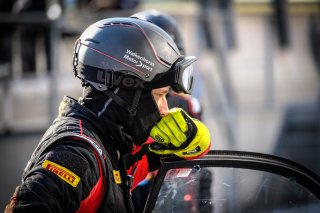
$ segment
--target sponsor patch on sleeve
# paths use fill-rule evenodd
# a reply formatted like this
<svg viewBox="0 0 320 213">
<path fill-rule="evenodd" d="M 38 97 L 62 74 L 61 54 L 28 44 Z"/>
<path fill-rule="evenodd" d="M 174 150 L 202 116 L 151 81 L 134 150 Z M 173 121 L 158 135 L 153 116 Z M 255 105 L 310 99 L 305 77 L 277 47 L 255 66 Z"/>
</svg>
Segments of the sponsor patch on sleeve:
<svg viewBox="0 0 320 213">
<path fill-rule="evenodd" d="M 117 184 L 121 184 L 122 181 L 121 180 L 120 171 L 118 170 L 113 170 L 114 178 L 114 179 L 116 183 Z"/>
<path fill-rule="evenodd" d="M 52 172 L 58 176 L 58 177 L 72 186 L 75 187 L 77 186 L 80 180 L 80 177 L 75 174 L 66 168 L 58 164 L 48 160 L 45 160 L 42 165 L 42 167 Z"/>
</svg>

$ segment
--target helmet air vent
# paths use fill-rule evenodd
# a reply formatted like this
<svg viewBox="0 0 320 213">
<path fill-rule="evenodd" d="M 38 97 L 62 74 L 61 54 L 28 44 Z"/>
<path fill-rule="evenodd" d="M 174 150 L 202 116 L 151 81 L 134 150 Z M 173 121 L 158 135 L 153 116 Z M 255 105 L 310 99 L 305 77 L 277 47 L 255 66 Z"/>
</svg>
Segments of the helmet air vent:
<svg viewBox="0 0 320 213">
<path fill-rule="evenodd" d="M 101 43 L 100 42 L 94 39 L 88 38 L 86 38 L 85 41 L 92 42 L 97 44 Z"/>
<path fill-rule="evenodd" d="M 158 56 L 160 60 L 170 67 L 171 67 L 172 64 L 164 59 L 162 57 Z"/>
</svg>

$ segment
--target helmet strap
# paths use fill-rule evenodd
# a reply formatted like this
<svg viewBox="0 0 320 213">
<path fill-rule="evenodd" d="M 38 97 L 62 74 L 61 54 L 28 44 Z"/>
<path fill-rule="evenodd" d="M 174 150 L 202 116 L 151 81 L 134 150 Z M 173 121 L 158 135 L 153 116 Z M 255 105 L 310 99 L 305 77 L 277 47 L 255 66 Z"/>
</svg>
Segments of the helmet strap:
<svg viewBox="0 0 320 213">
<path fill-rule="evenodd" d="M 142 92 L 142 90 L 140 89 L 138 90 L 136 90 L 134 95 L 131 107 L 129 111 L 129 126 L 131 127 L 133 124 L 134 118 L 137 112 L 137 109 L 139 102 Z"/>
<path fill-rule="evenodd" d="M 133 99 L 132 104 L 130 105 L 124 100 L 113 92 L 113 91 L 107 89 L 103 92 L 119 105 L 126 109 L 129 113 L 129 118 L 128 123 L 130 127 L 132 126 L 134 119 L 135 116 L 137 112 L 137 109 L 142 92 L 142 90 L 141 89 L 135 90 L 134 96 Z"/>
</svg>

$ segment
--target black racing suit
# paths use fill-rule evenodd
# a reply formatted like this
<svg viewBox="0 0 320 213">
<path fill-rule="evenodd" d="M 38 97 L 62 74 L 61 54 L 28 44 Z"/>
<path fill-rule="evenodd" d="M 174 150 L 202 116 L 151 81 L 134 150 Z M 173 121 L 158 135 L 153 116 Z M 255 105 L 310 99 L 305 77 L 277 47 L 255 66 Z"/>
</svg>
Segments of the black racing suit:
<svg viewBox="0 0 320 213">
<path fill-rule="evenodd" d="M 142 156 L 146 156 L 143 161 L 152 156 L 152 162 L 158 162 L 158 158 L 151 154 L 145 155 L 146 149 L 142 148 L 135 156 L 126 157 L 126 161 L 123 161 L 123 157 L 117 149 L 116 133 L 108 131 L 108 127 L 89 110 L 81 105 L 75 100 L 64 96 L 63 103 L 63 109 L 58 118 L 54 121 L 52 126 L 47 130 L 33 154 L 23 174 L 23 181 L 17 196 L 17 202 L 14 208 L 14 212 L 61 212 L 65 213 L 70 212 L 76 212 L 80 209 L 84 212 L 93 212 L 95 208 L 100 212 L 130 212 L 129 191 L 131 186 L 128 183 L 126 169 L 131 166 L 131 170 L 140 175 L 139 179 L 143 180 L 145 172 L 140 172 L 136 169 L 132 169 L 132 165 L 137 165 Z M 141 161 L 149 171 L 157 168 L 157 163 L 153 165 Z"/>
</svg>

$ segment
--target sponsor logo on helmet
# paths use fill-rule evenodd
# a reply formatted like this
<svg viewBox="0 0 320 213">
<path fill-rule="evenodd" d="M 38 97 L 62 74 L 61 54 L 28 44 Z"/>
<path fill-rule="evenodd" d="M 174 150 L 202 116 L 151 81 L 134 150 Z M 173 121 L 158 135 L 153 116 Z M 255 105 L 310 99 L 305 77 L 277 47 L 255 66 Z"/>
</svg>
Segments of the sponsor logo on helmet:
<svg viewBox="0 0 320 213">
<path fill-rule="evenodd" d="M 72 186 L 75 187 L 77 186 L 80 180 L 80 177 L 75 174 L 66 168 L 58 164 L 48 160 L 45 160 L 42 165 L 42 167 L 50 171 L 58 176 L 58 177 Z"/>
<path fill-rule="evenodd" d="M 136 78 L 128 77 L 130 76 L 115 75 L 113 78 L 113 85 L 118 86 L 122 86 L 128 88 L 145 88 L 143 80 Z M 106 71 L 99 70 L 97 73 L 97 80 L 101 82 L 101 83 L 105 83 L 106 76 L 104 75 L 107 75 Z"/>
<path fill-rule="evenodd" d="M 153 68 L 155 65 L 155 63 L 149 60 L 143 56 L 140 56 L 139 54 L 128 49 L 123 57 L 123 58 L 135 64 L 135 66 L 140 67 L 151 72 L 152 72 Z"/>
</svg>

